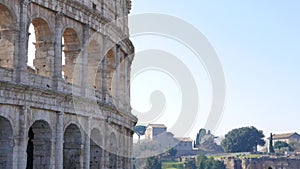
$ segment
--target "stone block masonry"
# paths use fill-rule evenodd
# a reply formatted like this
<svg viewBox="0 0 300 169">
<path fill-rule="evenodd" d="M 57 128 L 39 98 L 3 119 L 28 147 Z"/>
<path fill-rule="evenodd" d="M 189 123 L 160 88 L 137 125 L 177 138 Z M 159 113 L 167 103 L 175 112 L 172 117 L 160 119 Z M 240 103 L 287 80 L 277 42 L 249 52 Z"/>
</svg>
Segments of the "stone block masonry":
<svg viewBox="0 0 300 169">
<path fill-rule="evenodd" d="M 131 162 L 133 129 L 138 119 L 131 114 L 129 90 L 131 64 L 134 57 L 134 48 L 129 38 L 127 18 L 131 7 L 131 0 L 66 0 L 0 0 L 0 138 L 0 168 L 7 169 L 84 169 L 110 168 L 115 169 L 129 169 L 133 167 Z M 34 49 L 30 49 L 29 38 L 35 36 Z M 33 67 L 28 65 L 29 59 L 33 59 Z M 34 56 L 29 56 L 30 50 L 35 50 Z M 34 26 L 34 32 L 30 32 L 29 27 Z M 105 25 L 115 22 L 108 27 Z"/>
</svg>

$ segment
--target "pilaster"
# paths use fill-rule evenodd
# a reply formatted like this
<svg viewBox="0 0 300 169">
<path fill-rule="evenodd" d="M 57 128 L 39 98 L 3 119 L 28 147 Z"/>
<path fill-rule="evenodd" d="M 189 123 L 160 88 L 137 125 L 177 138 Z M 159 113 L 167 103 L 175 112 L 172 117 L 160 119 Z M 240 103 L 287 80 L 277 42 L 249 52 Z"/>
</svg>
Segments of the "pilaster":
<svg viewBox="0 0 300 169">
<path fill-rule="evenodd" d="M 23 106 L 20 111 L 19 118 L 19 134 L 17 138 L 18 142 L 17 147 L 18 145 L 18 154 L 16 159 L 18 160 L 17 163 L 18 169 L 24 169 L 26 168 L 27 158 L 27 151 L 26 153 L 27 145 L 27 116 L 29 107 L 25 106 Z"/>
<path fill-rule="evenodd" d="M 64 111 L 63 113 L 62 111 L 58 113 L 57 117 L 56 134 L 56 149 L 55 164 L 55 168 L 58 169 L 63 169 L 63 140 L 64 138 L 63 125 Z"/>
<path fill-rule="evenodd" d="M 59 81 L 62 80 L 62 18 L 63 14 L 60 12 L 58 12 L 55 17 L 55 35 L 54 54 L 54 68 L 53 73 L 54 85 L 54 89 L 58 90 L 59 88 Z"/>
<path fill-rule="evenodd" d="M 27 10 L 28 6 L 30 3 L 30 1 L 29 0 L 25 0 L 21 2 L 20 17 L 20 23 L 19 44 L 17 64 L 13 64 L 16 66 L 15 69 L 16 70 L 14 75 L 15 77 L 15 81 L 18 83 L 27 83 L 27 43 L 28 38 L 27 25 L 28 21 Z"/>
</svg>

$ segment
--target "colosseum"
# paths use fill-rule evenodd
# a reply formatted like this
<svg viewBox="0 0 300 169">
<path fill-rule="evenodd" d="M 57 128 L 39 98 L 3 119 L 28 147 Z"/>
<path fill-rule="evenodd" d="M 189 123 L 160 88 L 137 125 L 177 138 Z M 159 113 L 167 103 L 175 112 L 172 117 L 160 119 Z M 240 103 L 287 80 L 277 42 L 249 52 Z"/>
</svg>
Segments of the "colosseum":
<svg viewBox="0 0 300 169">
<path fill-rule="evenodd" d="M 128 22 L 128 16 L 131 6 L 131 0 L 0 0 L 0 142 L 0 169 L 80 169 L 84 168 L 89 169 L 110 168 L 115 169 L 132 168 L 131 158 L 133 129 L 137 121 L 136 117 L 131 114 L 130 99 L 130 69 L 134 54 L 134 47 L 129 39 Z"/>
</svg>

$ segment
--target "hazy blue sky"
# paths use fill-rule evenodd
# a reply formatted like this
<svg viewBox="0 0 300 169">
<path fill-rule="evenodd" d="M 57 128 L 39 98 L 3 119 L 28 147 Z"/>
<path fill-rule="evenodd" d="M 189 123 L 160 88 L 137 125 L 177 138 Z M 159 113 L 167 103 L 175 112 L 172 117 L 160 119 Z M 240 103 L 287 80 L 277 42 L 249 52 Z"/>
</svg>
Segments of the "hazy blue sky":
<svg viewBox="0 0 300 169">
<path fill-rule="evenodd" d="M 260 0 L 242 1 L 233 0 L 219 1 L 187 0 L 186 1 L 166 0 L 133 0 L 132 9 L 131 14 L 150 13 L 162 13 L 172 15 L 180 18 L 192 24 L 200 30 L 208 39 L 214 47 L 218 55 L 223 67 L 226 81 L 226 101 L 222 119 L 215 133 L 221 136 L 233 128 L 252 125 L 264 131 L 266 136 L 271 132 L 275 133 L 288 132 L 300 132 L 300 98 L 300 27 L 300 1 L 296 0 L 281 1 L 277 0 L 258 1 Z M 147 106 L 146 101 L 144 106 L 140 101 L 143 94 L 137 97 L 133 92 L 132 96 L 133 107 L 142 109 Z M 143 39 L 138 40 L 132 39 L 137 51 L 141 50 L 142 46 L 137 43 Z M 199 122 L 200 123 L 195 126 L 196 130 L 189 135 L 194 138 L 195 131 L 204 126 Z M 137 83 L 132 90 L 141 93 Z M 203 92 L 205 98 L 210 99 L 208 94 Z"/>
</svg>

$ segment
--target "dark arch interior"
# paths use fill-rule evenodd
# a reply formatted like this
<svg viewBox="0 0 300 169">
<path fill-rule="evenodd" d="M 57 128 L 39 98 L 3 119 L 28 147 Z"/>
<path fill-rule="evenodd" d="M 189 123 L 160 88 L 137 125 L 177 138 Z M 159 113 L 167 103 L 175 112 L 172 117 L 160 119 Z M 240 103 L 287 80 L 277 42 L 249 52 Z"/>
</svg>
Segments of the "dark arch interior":
<svg viewBox="0 0 300 169">
<path fill-rule="evenodd" d="M 81 146 L 82 145 L 81 134 L 80 129 L 74 124 L 70 124 L 66 129 L 64 135 L 63 154 L 63 168 L 66 169 L 74 169 L 81 168 L 80 162 Z"/>
<path fill-rule="evenodd" d="M 27 162 L 26 169 L 31 169 L 43 166 L 43 168 L 48 168 L 50 167 L 51 149 L 51 141 L 52 135 L 50 127 L 48 123 L 44 121 L 39 120 L 34 123 L 33 124 L 29 129 L 28 133 L 27 154 Z"/>
<path fill-rule="evenodd" d="M 5 118 L 4 117 L 0 117 L 0 130 L 1 128 L 0 137 L 1 142 L 0 147 L 0 168 L 12 168 L 12 162 L 13 146 L 13 142 L 12 127 L 9 121 Z"/>
</svg>

